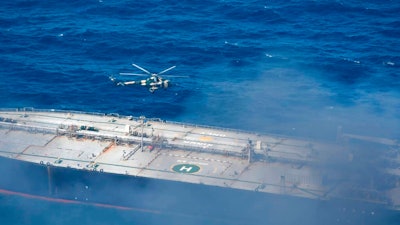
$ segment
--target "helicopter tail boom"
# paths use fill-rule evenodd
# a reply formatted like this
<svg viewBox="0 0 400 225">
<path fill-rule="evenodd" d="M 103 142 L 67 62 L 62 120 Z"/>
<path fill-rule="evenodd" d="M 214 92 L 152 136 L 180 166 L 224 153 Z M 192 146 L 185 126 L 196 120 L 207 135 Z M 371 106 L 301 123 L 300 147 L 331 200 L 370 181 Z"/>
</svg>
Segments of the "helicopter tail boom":
<svg viewBox="0 0 400 225">
<path fill-rule="evenodd" d="M 123 86 L 128 85 L 135 85 L 144 86 L 149 88 L 149 91 L 153 93 L 154 91 L 159 89 L 162 88 L 166 89 L 171 86 L 171 84 L 170 80 L 162 78 L 165 76 L 168 77 L 188 77 L 186 76 L 179 76 L 167 75 L 159 76 L 175 68 L 177 66 L 172 66 L 158 73 L 152 73 L 149 71 L 136 64 L 132 63 L 132 67 L 133 66 L 145 73 L 146 74 L 130 73 L 119 73 L 119 75 L 128 76 L 148 76 L 148 78 L 141 80 L 125 81 L 123 80 L 121 81 L 116 78 L 112 76 L 108 78 L 117 85 Z"/>
</svg>

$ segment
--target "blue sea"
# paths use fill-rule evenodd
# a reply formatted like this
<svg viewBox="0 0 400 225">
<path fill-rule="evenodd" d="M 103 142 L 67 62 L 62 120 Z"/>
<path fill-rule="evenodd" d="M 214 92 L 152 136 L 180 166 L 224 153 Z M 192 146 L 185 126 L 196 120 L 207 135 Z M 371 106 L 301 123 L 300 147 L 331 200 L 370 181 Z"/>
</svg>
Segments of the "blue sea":
<svg viewBox="0 0 400 225">
<path fill-rule="evenodd" d="M 342 127 L 343 132 L 394 139 L 400 138 L 400 1 L 346 0 L 250 0 L 246 1 L 228 0 L 133 1 L 91 0 L 48 1 L 30 0 L 3 0 L 0 4 L 0 108 L 28 107 L 99 112 L 151 117 L 182 122 L 232 128 L 257 132 L 329 140 L 335 140 L 338 127 Z M 0 224 L 76 224 L 80 221 L 84 224 L 177 224 L 181 222 L 144 215 L 130 216 L 116 209 L 47 202 L 6 195 L 0 197 Z M 119 76 L 120 72 L 142 73 L 132 63 L 156 73 L 173 66 L 177 67 L 168 72 L 175 86 L 151 93 L 145 88 L 132 86 L 116 86 L 109 80 L 109 76 Z M 351 221 L 337 224 L 362 224 L 367 222 Z M 385 224 L 399 224 L 395 221 L 385 220 Z"/>
</svg>

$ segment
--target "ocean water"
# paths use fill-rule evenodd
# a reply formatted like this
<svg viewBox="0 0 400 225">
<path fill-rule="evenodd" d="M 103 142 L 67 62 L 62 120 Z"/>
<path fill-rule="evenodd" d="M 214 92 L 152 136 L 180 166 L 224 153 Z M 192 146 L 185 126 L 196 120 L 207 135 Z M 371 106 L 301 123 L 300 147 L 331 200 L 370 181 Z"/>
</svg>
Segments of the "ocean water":
<svg viewBox="0 0 400 225">
<path fill-rule="evenodd" d="M 338 127 L 342 127 L 344 132 L 395 139 L 400 137 L 400 24 L 400 2 L 396 0 L 381 1 L 299 0 L 275 1 L 197 0 L 165 1 L 155 0 L 143 1 L 75 0 L 68 1 L 4 0 L 0 4 L 0 108 L 27 107 L 88 111 L 152 117 L 183 122 L 233 128 L 258 132 L 330 140 L 335 140 Z M 118 210 L 100 208 L 93 206 L 68 205 L 9 196 L 0 196 L 1 212 L 1 224 L 76 224 L 77 220 L 89 224 L 165 224 L 151 216 L 141 215 L 133 218 Z M 142 72 L 131 66 L 132 62 L 157 73 L 176 64 L 172 74 L 188 78 L 170 78 L 177 85 L 165 90 L 159 90 L 152 94 L 143 87 L 116 87 L 107 77 L 123 72 Z M 35 205 L 42 205 L 43 209 L 38 209 Z M 387 224 L 394 222 L 386 219 Z"/>
</svg>

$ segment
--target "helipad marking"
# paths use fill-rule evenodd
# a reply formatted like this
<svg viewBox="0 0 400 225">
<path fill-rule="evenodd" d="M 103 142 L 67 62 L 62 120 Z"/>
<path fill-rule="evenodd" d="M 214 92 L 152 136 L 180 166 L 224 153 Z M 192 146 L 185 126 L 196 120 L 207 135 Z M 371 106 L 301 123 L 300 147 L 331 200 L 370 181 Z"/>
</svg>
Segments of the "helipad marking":
<svg viewBox="0 0 400 225">
<path fill-rule="evenodd" d="M 199 171 L 200 169 L 200 167 L 196 165 L 192 164 L 180 164 L 173 166 L 172 170 L 179 173 L 195 173 Z"/>
</svg>

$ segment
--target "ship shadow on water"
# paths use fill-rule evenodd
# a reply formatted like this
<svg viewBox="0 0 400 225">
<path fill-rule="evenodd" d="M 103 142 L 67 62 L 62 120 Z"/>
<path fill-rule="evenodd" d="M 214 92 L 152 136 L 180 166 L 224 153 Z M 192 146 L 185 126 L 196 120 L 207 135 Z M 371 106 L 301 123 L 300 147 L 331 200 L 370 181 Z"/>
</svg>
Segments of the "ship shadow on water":
<svg viewBox="0 0 400 225">
<path fill-rule="evenodd" d="M 344 224 L 380 224 L 395 225 L 400 218 L 399 214 L 394 212 L 382 210 L 374 211 L 360 210 L 359 206 L 335 207 L 329 206 L 322 202 L 318 206 L 314 213 L 308 214 L 296 207 L 296 212 L 290 206 L 285 210 L 272 210 L 264 214 L 263 218 L 256 221 L 251 219 L 247 221 L 239 220 L 209 218 L 183 214 L 179 215 L 162 212 L 141 211 L 140 209 L 132 209 L 115 206 L 96 205 L 86 202 L 64 202 L 61 200 L 49 200 L 32 197 L 6 194 L 0 194 L 1 210 L 4 213 L 1 218 L 1 224 L 7 225 L 16 224 L 93 224 L 105 225 L 116 224 L 147 224 L 151 225 L 170 224 L 180 224 L 197 225 L 208 224 L 212 225 L 225 224 L 235 224 L 240 225 L 249 224 L 274 224 L 281 225 L 298 224 L 302 225 L 325 224 L 329 225 Z M 367 209 L 364 205 L 362 208 Z"/>
</svg>

